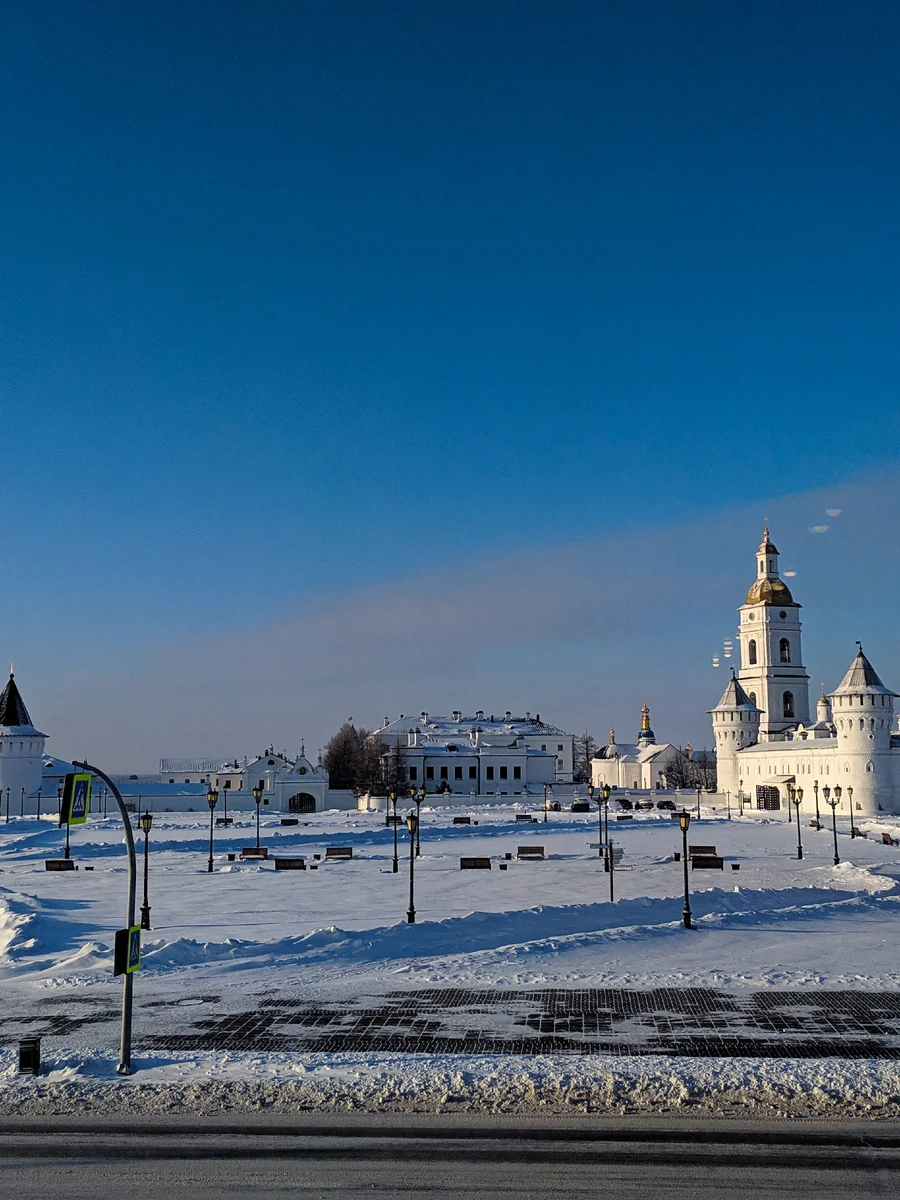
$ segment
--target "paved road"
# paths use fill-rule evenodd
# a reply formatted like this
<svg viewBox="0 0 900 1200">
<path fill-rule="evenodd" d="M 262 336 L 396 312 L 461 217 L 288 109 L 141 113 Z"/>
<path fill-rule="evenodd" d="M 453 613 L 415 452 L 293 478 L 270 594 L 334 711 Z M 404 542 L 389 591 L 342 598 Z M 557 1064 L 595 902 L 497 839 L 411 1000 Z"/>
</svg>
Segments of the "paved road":
<svg viewBox="0 0 900 1200">
<path fill-rule="evenodd" d="M 469 1200 L 473 1197 L 515 1197 L 519 1200 L 556 1200 L 563 1197 L 690 1197 L 695 1200 L 783 1197 L 829 1200 L 897 1195 L 900 1172 L 900 1126 L 873 1123 L 837 1126 L 643 1120 L 543 1122 L 489 1118 L 348 1120 L 305 1114 L 287 1120 L 229 1116 L 211 1121 L 78 1122 L 64 1119 L 8 1121 L 0 1135 L 0 1196 L 26 1200 L 64 1195 L 68 1200 L 126 1193 L 169 1200 L 210 1200 L 214 1197 L 303 1195 L 331 1200 L 369 1195 L 441 1197 L 445 1200 Z"/>
</svg>

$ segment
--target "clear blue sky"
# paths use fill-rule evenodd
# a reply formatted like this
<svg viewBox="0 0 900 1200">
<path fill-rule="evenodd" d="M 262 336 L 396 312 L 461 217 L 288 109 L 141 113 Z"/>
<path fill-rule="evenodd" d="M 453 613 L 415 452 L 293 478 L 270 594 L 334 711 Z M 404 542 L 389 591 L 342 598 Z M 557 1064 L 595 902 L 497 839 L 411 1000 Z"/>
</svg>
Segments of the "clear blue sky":
<svg viewBox="0 0 900 1200">
<path fill-rule="evenodd" d="M 0 645 L 48 689 L 47 661 L 64 677 L 107 670 L 120 649 L 165 654 L 165 646 L 291 619 L 311 598 L 457 566 L 486 578 L 485 558 L 674 523 L 892 470 L 898 454 L 898 195 L 900 7 L 884 1 L 630 3 L 380 0 L 38 4 L 9 0 L 0 15 L 4 182 L 0 188 L 0 387 L 4 505 Z M 324 721 L 382 700 L 348 690 Z M 546 648 L 535 647 L 533 691 L 539 692 Z"/>
</svg>

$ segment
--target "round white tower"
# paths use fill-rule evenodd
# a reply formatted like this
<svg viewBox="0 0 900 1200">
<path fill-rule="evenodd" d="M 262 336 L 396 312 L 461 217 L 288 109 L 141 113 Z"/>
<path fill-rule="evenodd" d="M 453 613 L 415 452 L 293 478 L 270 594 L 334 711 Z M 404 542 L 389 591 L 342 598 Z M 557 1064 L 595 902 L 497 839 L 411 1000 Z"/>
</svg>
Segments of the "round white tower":
<svg viewBox="0 0 900 1200">
<path fill-rule="evenodd" d="M 46 735 L 34 728 L 11 671 L 9 681 L 0 696 L 0 788 L 4 803 L 11 807 L 11 812 L 27 811 L 35 805 L 37 792 L 42 782 L 42 762 Z"/>
<path fill-rule="evenodd" d="M 759 739 L 761 712 L 746 693 L 733 671 L 732 677 L 719 703 L 711 711 L 716 750 L 717 776 L 717 788 L 719 792 L 730 791 L 737 796 L 740 773 L 737 752 L 757 743 Z"/>
<path fill-rule="evenodd" d="M 890 741 L 895 693 L 885 687 L 858 642 L 859 650 L 843 679 L 829 697 L 837 738 L 834 782 L 842 787 L 842 805 L 854 815 L 871 815 L 879 811 L 896 812 L 897 806 L 891 759 Z M 853 788 L 852 802 L 847 788 Z"/>
</svg>

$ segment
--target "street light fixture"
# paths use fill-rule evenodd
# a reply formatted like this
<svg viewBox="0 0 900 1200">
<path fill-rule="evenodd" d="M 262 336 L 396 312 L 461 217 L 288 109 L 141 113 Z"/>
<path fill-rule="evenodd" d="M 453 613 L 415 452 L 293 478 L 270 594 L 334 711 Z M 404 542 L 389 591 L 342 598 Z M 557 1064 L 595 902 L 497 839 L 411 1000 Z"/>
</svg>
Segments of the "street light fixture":
<svg viewBox="0 0 900 1200">
<path fill-rule="evenodd" d="M 417 814 L 410 812 L 406 819 L 406 824 L 410 837 L 410 880 L 409 903 L 407 914 L 407 923 L 416 923 L 416 913 L 414 905 L 414 868 L 416 839 L 418 835 L 419 818 Z"/>
<path fill-rule="evenodd" d="M 608 783 L 604 783 L 601 788 L 601 793 L 605 814 L 605 836 L 601 833 L 601 840 L 608 845 L 609 839 L 609 801 L 611 793 L 611 788 Z M 604 868 L 607 872 L 610 868 L 609 863 L 608 853 L 604 860 L 605 864 Z"/>
<path fill-rule="evenodd" d="M 684 897 L 683 920 L 684 929 L 693 929 L 689 897 L 688 852 L 687 834 L 691 819 L 691 815 L 687 811 L 683 811 L 677 815 L 683 838 L 683 849 Z"/>
<path fill-rule="evenodd" d="M 850 816 L 851 834 L 851 838 L 855 838 L 857 836 L 853 812 L 853 805 L 852 801 L 853 793 L 853 786 L 847 786 L 848 802 L 848 808 Z"/>
<path fill-rule="evenodd" d="M 393 852 L 392 873 L 398 873 L 399 869 L 398 854 L 397 811 L 396 813 L 397 795 L 396 790 L 391 790 L 390 797 L 392 808 L 393 846 Z"/>
<path fill-rule="evenodd" d="M 839 796 L 832 797 L 830 787 L 826 784 L 823 789 L 823 796 L 825 801 L 832 809 L 832 816 L 834 847 L 834 857 L 833 861 L 835 866 L 839 865 L 840 861 L 838 850 L 836 823 L 836 808 L 839 801 Z"/>
<path fill-rule="evenodd" d="M 263 793 L 263 788 L 257 785 L 252 788 L 253 799 L 256 805 L 256 848 L 260 849 L 260 809 Z"/>
<path fill-rule="evenodd" d="M 37 790 L 37 820 L 40 821 L 41 813 L 42 784 Z"/>
<path fill-rule="evenodd" d="M 545 824 L 547 822 L 548 798 L 548 791 L 549 785 L 545 782 L 543 785 L 544 800 L 543 813 L 543 820 Z"/>
<path fill-rule="evenodd" d="M 424 783 L 419 789 L 411 788 L 410 797 L 416 806 L 415 841 L 415 855 L 420 857 L 420 813 L 421 805 L 427 795 Z"/>
<path fill-rule="evenodd" d="M 143 903 L 141 909 L 141 918 L 140 925 L 142 929 L 151 929 L 150 918 L 150 907 L 148 899 L 148 850 L 149 834 L 153 820 L 153 814 L 146 810 L 139 817 L 140 826 L 144 834 L 144 842 Z"/>
<path fill-rule="evenodd" d="M 207 793 L 207 800 L 210 812 L 209 843 L 208 874 L 213 872 L 213 839 L 214 835 L 213 828 L 213 815 L 218 799 L 218 790 L 210 787 Z"/>
<path fill-rule="evenodd" d="M 696 789 L 697 793 L 697 819 L 699 819 L 701 815 L 701 787 L 699 783 Z"/>
<path fill-rule="evenodd" d="M 604 857 L 605 848 L 603 834 L 603 810 L 602 793 L 597 796 L 598 810 L 598 857 Z M 595 795 L 595 789 L 593 784 L 589 784 L 588 789 L 589 801 L 593 803 Z"/>
</svg>

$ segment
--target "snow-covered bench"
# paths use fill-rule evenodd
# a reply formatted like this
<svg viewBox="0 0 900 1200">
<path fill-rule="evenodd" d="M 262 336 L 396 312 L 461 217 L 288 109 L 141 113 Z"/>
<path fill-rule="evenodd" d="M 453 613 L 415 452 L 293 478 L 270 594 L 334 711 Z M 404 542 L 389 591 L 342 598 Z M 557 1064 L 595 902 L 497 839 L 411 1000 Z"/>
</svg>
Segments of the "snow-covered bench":
<svg viewBox="0 0 900 1200">
<path fill-rule="evenodd" d="M 705 845 L 690 845 L 688 851 L 689 859 L 697 855 L 702 856 L 716 856 L 716 847 Z"/>
<path fill-rule="evenodd" d="M 306 870 L 306 863 L 304 857 L 288 857 L 284 856 L 274 858 L 275 870 Z"/>
<path fill-rule="evenodd" d="M 452 825 L 471 825 L 471 816 L 454 816 L 452 819 Z"/>
<path fill-rule="evenodd" d="M 544 846 L 518 846 L 516 856 L 518 860 L 544 860 L 546 857 Z"/>
<path fill-rule="evenodd" d="M 326 861 L 334 861 L 351 860 L 353 857 L 353 846 L 345 846 L 343 847 L 327 847 L 325 855 Z"/>
<path fill-rule="evenodd" d="M 894 838 L 888 833 L 882 831 L 882 838 L 883 844 L 893 846 L 900 846 L 900 840 Z"/>
<path fill-rule="evenodd" d="M 515 821 L 518 823 L 537 823 L 537 819 L 531 816 L 531 814 L 515 814 Z"/>
<path fill-rule="evenodd" d="M 489 857 L 460 857 L 460 870 L 483 869 L 492 870 L 491 861 Z"/>
<path fill-rule="evenodd" d="M 245 847 L 242 848 L 240 856 L 242 860 L 247 859 L 268 859 L 269 848 L 262 846 L 258 847 L 254 846 Z"/>
<path fill-rule="evenodd" d="M 724 871 L 724 862 L 722 857 L 711 855 L 706 855 L 694 854 L 690 856 L 690 863 L 692 870 L 703 869 L 714 869 Z"/>
</svg>

